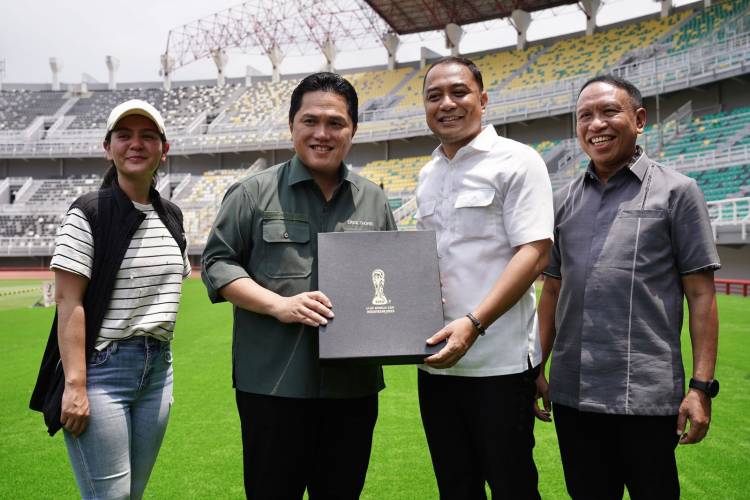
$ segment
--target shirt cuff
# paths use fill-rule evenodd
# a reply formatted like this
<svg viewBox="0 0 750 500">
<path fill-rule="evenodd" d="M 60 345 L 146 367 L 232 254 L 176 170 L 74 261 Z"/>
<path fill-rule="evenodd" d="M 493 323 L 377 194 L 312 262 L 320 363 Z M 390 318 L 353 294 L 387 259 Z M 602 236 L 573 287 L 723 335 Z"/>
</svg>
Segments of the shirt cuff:
<svg viewBox="0 0 750 500">
<path fill-rule="evenodd" d="M 229 261 L 215 261 L 211 266 L 202 270 L 202 278 L 207 289 L 209 298 L 212 303 L 217 303 L 224 302 L 227 300 L 218 292 L 221 288 L 234 281 L 241 278 L 246 278 L 250 276 L 243 267 L 236 263 Z"/>
<path fill-rule="evenodd" d="M 510 246 L 514 248 L 537 241 L 549 240 L 554 243 L 554 237 L 552 233 L 546 232 L 536 232 L 538 233 L 529 232 L 529 233 L 518 235 L 512 236 L 509 238 Z"/>
<path fill-rule="evenodd" d="M 684 271 L 680 271 L 680 275 L 686 275 L 701 272 L 711 271 L 715 271 L 721 268 L 721 263 L 711 263 L 711 264 L 693 269 L 688 270 Z"/>
<path fill-rule="evenodd" d="M 60 270 L 64 271 L 84 277 L 90 280 L 90 269 L 82 265 L 78 265 L 73 263 L 67 266 L 57 261 L 53 261 L 50 265 L 49 269 L 52 271 L 56 270 Z"/>
</svg>

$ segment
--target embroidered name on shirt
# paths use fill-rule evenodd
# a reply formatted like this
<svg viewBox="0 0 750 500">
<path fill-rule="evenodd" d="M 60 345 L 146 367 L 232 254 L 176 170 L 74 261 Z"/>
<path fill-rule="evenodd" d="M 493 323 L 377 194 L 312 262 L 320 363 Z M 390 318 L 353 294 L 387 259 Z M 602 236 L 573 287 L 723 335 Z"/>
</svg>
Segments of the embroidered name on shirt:
<svg viewBox="0 0 750 500">
<path fill-rule="evenodd" d="M 346 221 L 346 224 L 352 226 L 359 226 L 374 227 L 374 223 L 373 221 L 353 220 L 350 219 Z"/>
</svg>

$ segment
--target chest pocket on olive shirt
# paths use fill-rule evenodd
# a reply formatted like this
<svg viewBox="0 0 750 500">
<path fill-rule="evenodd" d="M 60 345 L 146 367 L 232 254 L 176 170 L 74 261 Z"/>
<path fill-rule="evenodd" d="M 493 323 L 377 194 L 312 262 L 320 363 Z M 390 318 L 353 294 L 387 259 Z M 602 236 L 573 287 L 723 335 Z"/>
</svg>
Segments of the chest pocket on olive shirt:
<svg viewBox="0 0 750 500">
<path fill-rule="evenodd" d="M 305 221 L 278 218 L 280 219 L 263 219 L 262 224 L 264 250 L 263 263 L 261 267 L 264 274 L 272 278 L 307 278 L 311 273 L 313 257 L 310 239 L 310 230 L 309 223 Z"/>
<path fill-rule="evenodd" d="M 496 207 L 494 207 L 493 201 L 495 197 L 495 189 L 473 189 L 459 192 L 454 205 L 455 213 L 455 224 L 454 231 L 459 234 L 465 237 L 483 238 L 495 235 L 497 231 L 496 225 L 498 216 Z"/>
</svg>

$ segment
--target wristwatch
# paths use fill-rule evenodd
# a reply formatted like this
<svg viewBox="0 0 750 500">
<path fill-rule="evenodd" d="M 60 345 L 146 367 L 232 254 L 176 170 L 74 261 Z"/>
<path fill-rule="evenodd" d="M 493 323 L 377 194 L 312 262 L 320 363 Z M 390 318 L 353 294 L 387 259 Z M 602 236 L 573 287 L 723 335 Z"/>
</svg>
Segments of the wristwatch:
<svg viewBox="0 0 750 500">
<path fill-rule="evenodd" d="M 699 390 L 703 392 L 710 398 L 714 398 L 719 392 L 720 385 L 718 380 L 713 379 L 708 381 L 701 381 L 691 378 L 689 382 L 689 387 L 695 389 Z"/>
</svg>

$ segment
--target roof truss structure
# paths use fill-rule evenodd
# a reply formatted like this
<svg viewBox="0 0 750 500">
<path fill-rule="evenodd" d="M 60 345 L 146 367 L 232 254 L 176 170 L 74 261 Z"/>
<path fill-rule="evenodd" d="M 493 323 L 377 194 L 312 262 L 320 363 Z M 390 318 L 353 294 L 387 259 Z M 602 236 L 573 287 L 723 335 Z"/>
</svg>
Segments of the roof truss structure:
<svg viewBox="0 0 750 500">
<path fill-rule="evenodd" d="M 165 55 L 173 61 L 172 70 L 200 59 L 209 57 L 216 51 L 234 48 L 239 48 L 250 54 L 270 54 L 277 49 L 284 55 L 307 55 L 324 51 L 327 46 L 340 43 L 353 51 L 382 46 L 382 39 L 389 30 L 388 26 L 378 14 L 360 0 L 251 0 L 170 30 Z"/>
</svg>

